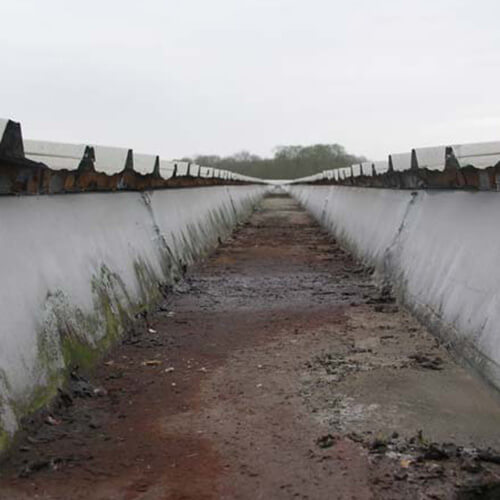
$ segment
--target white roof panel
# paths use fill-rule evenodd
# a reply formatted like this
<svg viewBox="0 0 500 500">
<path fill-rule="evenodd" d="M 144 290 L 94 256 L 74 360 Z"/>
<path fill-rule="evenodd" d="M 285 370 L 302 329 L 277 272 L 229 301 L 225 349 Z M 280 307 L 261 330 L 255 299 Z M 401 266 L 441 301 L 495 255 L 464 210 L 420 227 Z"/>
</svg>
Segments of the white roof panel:
<svg viewBox="0 0 500 500">
<path fill-rule="evenodd" d="M 411 167 L 411 153 L 397 153 L 395 154 L 391 154 L 392 163 L 394 170 L 399 172 L 409 170 Z"/>
<path fill-rule="evenodd" d="M 372 166 L 373 162 L 363 162 L 361 165 L 362 171 L 364 176 L 373 176 L 373 170 Z"/>
<path fill-rule="evenodd" d="M 352 169 L 352 173 L 354 177 L 357 177 L 362 175 L 362 169 L 361 164 L 356 164 L 351 166 Z"/>
<path fill-rule="evenodd" d="M 173 176 L 174 168 L 174 164 L 175 162 L 163 160 L 160 160 L 160 176 L 165 180 L 169 179 Z"/>
<path fill-rule="evenodd" d="M 194 177 L 199 177 L 200 175 L 200 169 L 201 167 L 197 164 L 191 164 L 190 171 L 190 175 Z"/>
<path fill-rule="evenodd" d="M 214 170 L 216 170 L 212 167 L 202 166 L 200 168 L 199 177 L 211 177 Z"/>
<path fill-rule="evenodd" d="M 188 163 L 189 162 L 181 161 L 174 161 L 173 163 L 177 165 L 177 174 L 176 174 L 178 177 L 185 176 L 187 175 Z"/>
<path fill-rule="evenodd" d="M 374 168 L 375 166 L 375 171 L 377 175 L 383 174 L 387 172 L 389 168 L 388 164 L 388 160 L 381 160 L 379 161 L 373 162 Z"/>
<path fill-rule="evenodd" d="M 200 167 L 200 171 L 198 175 L 200 177 L 208 177 L 208 168 L 206 167 Z"/>
<path fill-rule="evenodd" d="M 41 157 L 41 156 L 26 154 L 25 152 L 25 157 L 33 161 L 40 162 L 46 165 L 51 169 L 56 171 L 63 170 L 74 171 L 78 169 L 81 163 L 81 159 L 68 158 L 45 156 Z"/>
<path fill-rule="evenodd" d="M 452 146 L 455 155 L 461 167 L 472 165 L 477 168 L 485 168 L 496 165 L 500 160 L 500 142 L 486 142 L 482 143 L 477 143 L 454 145 Z"/>
<path fill-rule="evenodd" d="M 157 156 L 148 154 L 140 154 L 134 152 L 133 156 L 133 160 L 134 170 L 138 173 L 144 175 L 152 174 L 154 172 L 154 168 L 156 163 Z"/>
<path fill-rule="evenodd" d="M 430 170 L 434 170 L 443 171 L 445 167 L 446 151 L 446 146 L 437 146 L 435 147 L 429 147 L 415 148 L 415 152 L 418 165 L 419 168 L 425 168 Z"/>
<path fill-rule="evenodd" d="M 341 178 L 344 179 L 350 178 L 352 175 L 352 171 L 350 167 L 344 167 L 340 169 Z"/>
<path fill-rule="evenodd" d="M 125 148 L 104 146 L 98 146 L 94 145 L 93 147 L 95 152 L 95 170 L 109 175 L 113 175 L 121 172 L 125 169 L 128 152 L 131 150 Z"/>
<path fill-rule="evenodd" d="M 24 147 L 25 155 L 28 159 L 46 164 L 50 168 L 54 170 L 59 170 L 66 169 L 71 171 L 77 169 L 84 155 L 86 146 L 82 144 L 59 143 L 46 141 L 28 140 L 24 140 Z"/>
</svg>

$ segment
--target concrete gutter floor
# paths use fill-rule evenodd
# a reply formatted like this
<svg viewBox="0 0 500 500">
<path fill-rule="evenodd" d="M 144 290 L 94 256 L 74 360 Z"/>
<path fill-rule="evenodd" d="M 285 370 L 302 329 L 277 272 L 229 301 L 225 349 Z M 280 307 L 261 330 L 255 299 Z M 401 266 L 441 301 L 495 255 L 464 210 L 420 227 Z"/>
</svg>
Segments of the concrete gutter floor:
<svg viewBox="0 0 500 500">
<path fill-rule="evenodd" d="M 500 498 L 500 446 L 500 406 L 497 394 L 451 359 L 449 353 L 390 296 L 375 287 L 370 273 L 342 250 L 291 198 L 276 195 L 265 198 L 257 212 L 205 262 L 194 268 L 155 313 L 140 319 L 121 345 L 116 347 L 90 377 L 78 372 L 54 405 L 26 422 L 24 434 L 0 470 L 0 499 L 386 499 L 449 499 Z"/>
</svg>

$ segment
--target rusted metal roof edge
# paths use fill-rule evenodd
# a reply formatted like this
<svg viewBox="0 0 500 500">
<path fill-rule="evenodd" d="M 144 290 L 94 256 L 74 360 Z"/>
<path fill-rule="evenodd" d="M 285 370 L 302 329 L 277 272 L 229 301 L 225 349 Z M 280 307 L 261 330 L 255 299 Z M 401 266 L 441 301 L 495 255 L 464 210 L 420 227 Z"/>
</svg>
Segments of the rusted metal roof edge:
<svg viewBox="0 0 500 500">
<path fill-rule="evenodd" d="M 153 155 L 134 154 L 133 149 L 36 141 L 26 141 L 26 152 L 20 124 L 11 120 L 0 120 L 0 195 L 34 195 L 105 191 L 140 191 L 158 189 L 265 183 L 266 181 L 230 172 L 182 162 L 160 160 L 159 156 Z M 133 164 L 137 161 L 137 169 Z"/>
</svg>

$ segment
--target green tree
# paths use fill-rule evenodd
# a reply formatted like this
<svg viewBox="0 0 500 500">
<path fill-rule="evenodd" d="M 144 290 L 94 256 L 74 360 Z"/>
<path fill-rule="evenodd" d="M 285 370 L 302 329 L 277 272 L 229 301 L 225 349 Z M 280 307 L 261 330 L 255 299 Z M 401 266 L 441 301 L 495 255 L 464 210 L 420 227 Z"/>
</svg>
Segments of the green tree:
<svg viewBox="0 0 500 500">
<path fill-rule="evenodd" d="M 201 155 L 194 158 L 195 162 L 199 164 L 229 170 L 241 174 L 270 179 L 289 179 L 311 175 L 326 170 L 344 167 L 365 161 L 365 157 L 348 154 L 344 147 L 338 144 L 316 144 L 311 146 L 289 145 L 275 147 L 273 158 L 262 158 L 247 151 L 241 151 L 231 156 L 225 157 L 220 157 L 216 155 Z"/>
</svg>

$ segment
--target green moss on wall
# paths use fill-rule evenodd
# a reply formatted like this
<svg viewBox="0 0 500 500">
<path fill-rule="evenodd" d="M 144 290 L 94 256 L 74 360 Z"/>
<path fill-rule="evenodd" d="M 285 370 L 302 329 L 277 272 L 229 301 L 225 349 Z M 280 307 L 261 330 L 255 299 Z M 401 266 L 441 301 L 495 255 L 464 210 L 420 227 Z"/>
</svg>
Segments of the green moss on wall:
<svg viewBox="0 0 500 500">
<path fill-rule="evenodd" d="M 159 257 L 159 270 L 139 257 L 132 263 L 137 285 L 134 290 L 128 289 L 119 275 L 103 264 L 91 280 L 92 306 L 84 310 L 74 305 L 72 299 L 66 296 L 61 289 L 47 293 L 44 311 L 37 338 L 38 348 L 37 364 L 32 370 L 33 387 L 24 395 L 15 394 L 15 401 L 0 401 L 0 408 L 11 408 L 17 420 L 47 405 L 57 393 L 57 389 L 64 383 L 70 370 L 76 366 L 85 371 L 91 371 L 110 347 L 118 341 L 132 324 L 137 314 L 149 310 L 161 300 L 163 285 L 172 285 L 184 271 L 184 267 L 205 256 L 217 245 L 218 239 L 226 237 L 237 222 L 237 216 L 234 206 L 210 211 L 201 223 L 188 225 L 182 232 L 169 236 L 174 244 L 170 247 L 156 225 Z M 0 456 L 12 441 L 12 433 L 2 427 L 2 416 L 0 412 Z M 0 370 L 0 389 L 6 394 L 12 394 L 7 378 Z"/>
<path fill-rule="evenodd" d="M 12 436 L 8 433 L 0 428 L 0 455 L 9 448 L 12 438 Z"/>
</svg>

